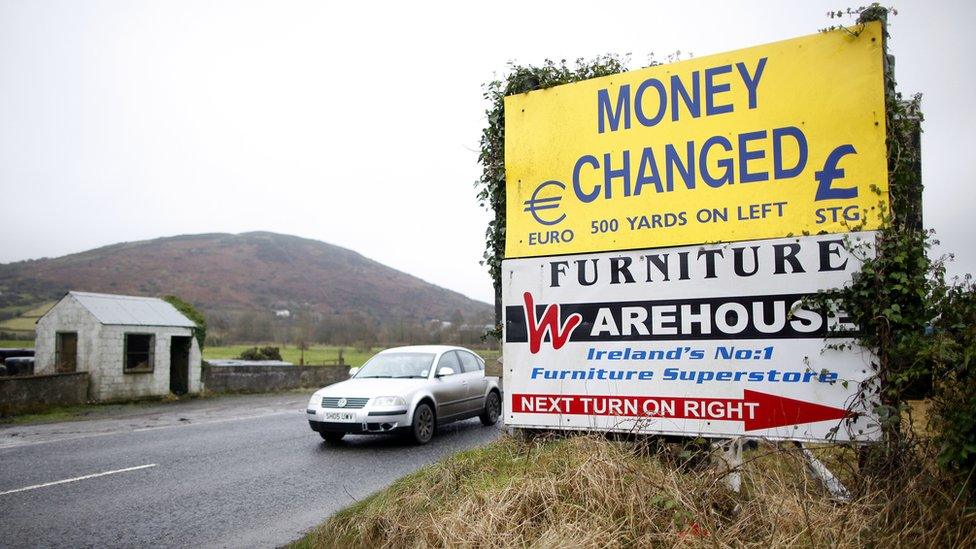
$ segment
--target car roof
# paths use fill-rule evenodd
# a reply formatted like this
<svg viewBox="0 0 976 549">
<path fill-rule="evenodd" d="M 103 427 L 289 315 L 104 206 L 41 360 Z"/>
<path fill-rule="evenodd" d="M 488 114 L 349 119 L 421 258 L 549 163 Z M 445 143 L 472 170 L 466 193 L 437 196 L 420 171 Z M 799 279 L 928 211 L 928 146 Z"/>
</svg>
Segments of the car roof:
<svg viewBox="0 0 976 549">
<path fill-rule="evenodd" d="M 413 346 L 403 346 L 386 349 L 380 352 L 379 354 L 393 352 L 408 352 L 429 353 L 433 353 L 437 354 L 452 350 L 458 350 L 471 351 L 462 347 L 445 345 L 415 345 Z"/>
</svg>

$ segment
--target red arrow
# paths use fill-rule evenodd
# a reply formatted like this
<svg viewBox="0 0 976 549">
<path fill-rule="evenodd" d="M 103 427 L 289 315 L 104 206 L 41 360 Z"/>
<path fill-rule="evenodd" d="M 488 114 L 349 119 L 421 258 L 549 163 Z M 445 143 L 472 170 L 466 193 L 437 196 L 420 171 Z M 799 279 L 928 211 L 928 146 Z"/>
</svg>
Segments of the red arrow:
<svg viewBox="0 0 976 549">
<path fill-rule="evenodd" d="M 848 415 L 848 410 L 749 390 L 744 390 L 743 400 L 758 403 L 759 411 L 754 419 L 745 418 L 743 427 L 748 431 L 832 420 L 840 420 Z"/>
<path fill-rule="evenodd" d="M 696 398 L 674 397 L 535 394 L 512 394 L 512 411 L 518 413 L 531 413 L 633 417 L 647 417 L 725 421 L 741 421 L 745 431 L 750 431 L 831 420 L 838 420 L 848 416 L 847 411 L 843 409 L 744 389 L 743 399 L 721 398 Z"/>
</svg>

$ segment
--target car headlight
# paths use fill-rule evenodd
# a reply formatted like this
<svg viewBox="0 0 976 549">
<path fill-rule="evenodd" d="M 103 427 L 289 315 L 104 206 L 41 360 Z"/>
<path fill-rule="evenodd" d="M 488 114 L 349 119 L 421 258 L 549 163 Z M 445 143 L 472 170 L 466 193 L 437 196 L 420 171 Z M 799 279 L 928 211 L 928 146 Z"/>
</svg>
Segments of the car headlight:
<svg viewBox="0 0 976 549">
<path fill-rule="evenodd" d="M 383 397 L 378 397 L 373 400 L 373 406 L 385 406 L 406 405 L 405 401 L 402 397 L 396 396 L 381 396 Z"/>
</svg>

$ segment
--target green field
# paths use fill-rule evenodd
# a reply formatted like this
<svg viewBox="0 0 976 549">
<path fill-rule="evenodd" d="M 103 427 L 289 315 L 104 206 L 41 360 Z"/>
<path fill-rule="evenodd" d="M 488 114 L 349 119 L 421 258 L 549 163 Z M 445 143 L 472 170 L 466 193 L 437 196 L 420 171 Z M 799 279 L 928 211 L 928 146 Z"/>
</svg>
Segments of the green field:
<svg viewBox="0 0 976 549">
<path fill-rule="evenodd" d="M 255 347 L 273 346 L 279 348 L 283 360 L 299 365 L 301 352 L 295 345 L 272 343 L 263 343 L 259 344 L 242 344 L 219 346 L 208 346 L 203 349 L 203 359 L 237 359 L 243 351 Z M 304 352 L 305 364 L 310 365 L 334 364 L 338 357 L 340 346 L 312 345 Z M 370 357 L 381 349 L 377 348 L 370 351 L 359 351 L 352 347 L 342 348 L 344 362 L 351 367 L 360 366 Z"/>
<path fill-rule="evenodd" d="M 17 317 L 2 321 L 0 321 L 0 331 L 17 332 L 29 333 L 34 331 L 37 319 L 47 312 L 56 302 L 52 301 L 22 312 Z"/>
<path fill-rule="evenodd" d="M 299 365 L 300 351 L 295 345 L 277 344 L 237 344 L 239 345 L 209 346 L 203 349 L 203 359 L 227 359 L 238 358 L 242 351 L 255 346 L 262 347 L 267 345 L 279 347 L 282 359 Z M 305 351 L 305 365 L 335 364 L 340 348 L 339 346 L 314 345 Z M 351 347 L 342 347 L 344 363 L 350 367 L 360 366 L 375 353 L 383 349 L 382 347 L 375 347 L 368 351 L 361 351 Z M 500 353 L 499 351 L 479 350 L 474 350 L 487 361 L 489 375 Z"/>
</svg>

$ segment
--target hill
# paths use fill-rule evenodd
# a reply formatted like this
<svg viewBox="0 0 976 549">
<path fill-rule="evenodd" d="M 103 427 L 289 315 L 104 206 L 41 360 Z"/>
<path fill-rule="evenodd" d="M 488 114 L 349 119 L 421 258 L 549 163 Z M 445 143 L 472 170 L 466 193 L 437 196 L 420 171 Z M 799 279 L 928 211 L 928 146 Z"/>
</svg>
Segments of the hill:
<svg viewBox="0 0 976 549">
<path fill-rule="evenodd" d="M 490 323 L 492 307 L 369 259 L 356 252 L 324 242 L 268 232 L 199 234 L 116 244 L 58 258 L 0 264 L 0 310 L 9 318 L 28 309 L 60 297 L 69 290 L 153 296 L 175 294 L 203 309 L 208 316 L 229 319 L 245 313 L 268 314 L 275 310 L 287 309 L 294 315 L 307 315 L 313 320 L 324 318 L 366 318 L 376 324 L 421 323 L 434 319 L 451 320 L 459 311 L 467 322 Z"/>
</svg>

